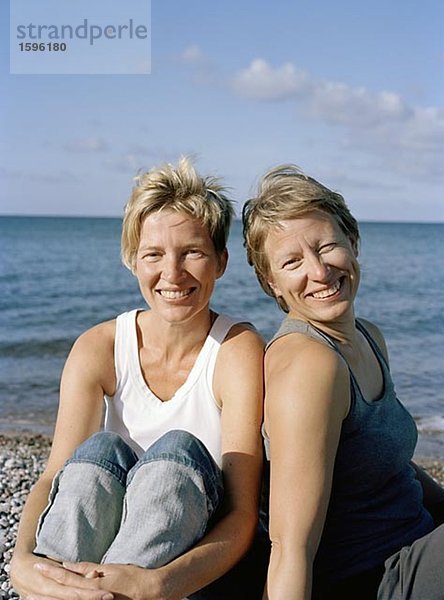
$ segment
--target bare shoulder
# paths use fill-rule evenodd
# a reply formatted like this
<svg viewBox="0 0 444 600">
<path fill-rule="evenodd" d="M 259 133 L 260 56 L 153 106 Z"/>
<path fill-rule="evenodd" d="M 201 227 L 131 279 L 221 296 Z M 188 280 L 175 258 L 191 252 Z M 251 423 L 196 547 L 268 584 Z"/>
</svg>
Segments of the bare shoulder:
<svg viewBox="0 0 444 600">
<path fill-rule="evenodd" d="M 111 320 L 100 323 L 83 332 L 77 339 L 74 344 L 72 351 L 77 354 L 82 353 L 90 354 L 92 351 L 96 356 L 109 353 L 110 349 L 113 350 L 114 344 L 116 324 L 116 319 Z"/>
<path fill-rule="evenodd" d="M 56 470 L 80 443 L 100 428 L 102 416 L 104 395 L 113 395 L 116 383 L 114 360 L 114 347 L 115 321 L 108 321 L 99 324 L 81 334 L 74 344 L 66 362 L 63 371 L 60 388 L 60 400 L 56 426 L 50 460 L 50 470 Z"/>
<path fill-rule="evenodd" d="M 264 340 L 254 328 L 245 324 L 236 324 L 230 330 L 222 344 L 218 353 L 213 382 L 213 387 L 216 398 L 221 406 L 225 404 L 231 394 L 237 400 L 243 395 L 254 399 L 256 396 L 262 398 L 263 390 L 263 372 Z"/>
<path fill-rule="evenodd" d="M 247 354 L 259 355 L 263 355 L 265 344 L 264 340 L 254 326 L 248 323 L 238 323 L 232 326 L 221 346 L 220 353 L 221 362 L 232 362 Z"/>
<path fill-rule="evenodd" d="M 82 333 L 76 341 L 73 346 L 66 362 L 63 373 L 62 384 L 76 379 L 81 372 L 83 381 L 88 381 L 100 383 L 101 387 L 108 393 L 112 391 L 115 381 L 114 350 L 115 328 L 115 320 L 110 320 L 96 325 Z"/>
<path fill-rule="evenodd" d="M 84 332 L 80 335 L 77 341 L 83 344 L 106 343 L 114 340 L 116 325 L 116 318 L 111 320 L 105 321 L 95 325 Z"/>
<path fill-rule="evenodd" d="M 361 318 L 358 320 L 361 322 L 372 337 L 388 362 L 389 358 L 388 351 L 384 336 L 378 326 L 371 322 L 365 319 Z"/>
<path fill-rule="evenodd" d="M 268 349 L 266 353 L 265 360 L 266 369 L 267 373 L 274 372 L 280 373 L 288 370 L 300 372 L 307 371 L 311 375 L 313 370 L 322 372 L 326 369 L 346 369 L 346 364 L 337 352 L 323 343 L 299 333 L 291 333 L 276 340 Z"/>
<path fill-rule="evenodd" d="M 292 403 L 296 395 L 300 398 L 308 401 L 307 406 L 313 406 L 317 399 L 326 406 L 334 402 L 344 418 L 349 409 L 349 373 L 347 365 L 337 352 L 322 343 L 298 333 L 292 333 L 276 340 L 266 352 L 265 368 L 266 397 L 268 406 L 284 403 L 288 401 Z"/>
</svg>

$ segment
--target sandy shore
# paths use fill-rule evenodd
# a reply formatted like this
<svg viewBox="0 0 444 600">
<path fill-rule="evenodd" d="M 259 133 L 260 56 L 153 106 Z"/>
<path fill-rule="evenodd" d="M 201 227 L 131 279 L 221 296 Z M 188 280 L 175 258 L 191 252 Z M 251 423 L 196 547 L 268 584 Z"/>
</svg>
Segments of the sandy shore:
<svg viewBox="0 0 444 600">
<path fill-rule="evenodd" d="M 13 598 L 19 597 L 11 588 L 9 580 L 9 563 L 14 545 L 20 515 L 28 492 L 43 470 L 49 452 L 51 440 L 49 436 L 37 435 L 26 433 L 13 433 L 9 434 L 0 434 L 0 599 Z M 438 481 L 444 486 L 444 461 L 433 460 L 417 460 L 421 465 Z"/>
</svg>

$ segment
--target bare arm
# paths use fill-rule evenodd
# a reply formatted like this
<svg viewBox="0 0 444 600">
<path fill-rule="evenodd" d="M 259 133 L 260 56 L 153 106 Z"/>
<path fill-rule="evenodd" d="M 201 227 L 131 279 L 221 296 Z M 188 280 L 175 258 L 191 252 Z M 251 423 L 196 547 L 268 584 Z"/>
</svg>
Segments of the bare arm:
<svg viewBox="0 0 444 600">
<path fill-rule="evenodd" d="M 224 516 L 202 541 L 191 550 L 165 567 L 165 575 L 170 587 L 165 597 L 172 600 L 182 598 L 220 577 L 234 565 L 248 550 L 254 535 L 258 514 L 258 501 L 262 459 L 262 446 L 260 432 L 262 417 L 263 385 L 263 342 L 259 336 L 241 325 L 232 328 L 228 338 L 222 345 L 217 361 L 214 382 L 215 395 L 222 405 L 222 438 L 223 470 L 226 502 Z"/>
<path fill-rule="evenodd" d="M 272 549 L 265 597 L 274 600 L 307 600 L 311 599 L 312 577 L 312 566 L 322 531 L 330 495 L 334 463 L 342 422 L 349 408 L 349 377 L 347 367 L 331 349 L 295 334 L 276 341 L 266 355 L 266 426 L 270 439 L 271 465 L 270 534 Z"/>
<path fill-rule="evenodd" d="M 88 331 L 77 340 L 66 362 L 62 377 L 59 409 L 53 444 L 46 469 L 30 493 L 22 514 L 15 551 L 11 566 L 11 578 L 15 589 L 23 595 L 37 592 L 51 594 L 56 598 L 64 598 L 65 589 L 43 577 L 35 570 L 34 565 L 43 561 L 32 554 L 35 544 L 35 537 L 38 518 L 46 506 L 51 485 L 54 476 L 78 445 L 100 428 L 104 392 L 112 393 L 115 383 L 113 353 L 114 323 L 105 323 Z M 94 592 L 95 596 L 88 596 L 92 599 L 102 597 L 104 592 Z"/>
<path fill-rule="evenodd" d="M 179 600 L 217 579 L 230 569 L 248 549 L 253 538 L 257 521 L 259 488 L 262 462 L 262 446 L 260 432 L 262 417 L 263 383 L 263 342 L 259 336 L 241 325 L 233 327 L 219 351 L 213 385 L 216 398 L 222 406 L 222 444 L 225 503 L 223 517 L 203 539 L 190 550 L 167 565 L 157 569 L 144 569 L 128 565 L 95 565 L 91 563 L 82 563 L 69 566 L 78 573 L 86 575 L 96 568 L 100 571 L 101 577 L 94 580 L 95 585 L 114 594 L 115 599 L 148 600 Z M 46 573 L 51 578 L 59 577 L 67 585 L 74 585 L 79 576 L 52 566 Z"/>
</svg>

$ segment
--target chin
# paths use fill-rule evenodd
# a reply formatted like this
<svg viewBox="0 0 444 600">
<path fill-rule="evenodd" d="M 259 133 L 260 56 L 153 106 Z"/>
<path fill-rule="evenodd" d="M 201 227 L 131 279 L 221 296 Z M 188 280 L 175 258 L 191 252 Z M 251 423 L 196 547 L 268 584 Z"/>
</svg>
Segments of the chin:
<svg viewBox="0 0 444 600">
<path fill-rule="evenodd" d="M 189 307 L 191 306 L 185 307 L 172 307 L 169 309 L 165 309 L 158 311 L 158 315 L 166 321 L 172 324 L 175 323 L 184 323 L 193 319 L 201 315 L 203 311 L 208 310 L 208 307 Z"/>
<path fill-rule="evenodd" d="M 294 310 L 290 307 L 289 315 L 290 317 L 310 322 L 315 322 L 328 324 L 336 321 L 341 320 L 351 314 L 353 315 L 353 305 L 351 305 L 347 302 L 341 302 L 341 305 L 333 305 L 314 308 L 314 307 L 310 310 L 302 312 L 296 309 Z"/>
<path fill-rule="evenodd" d="M 332 308 L 332 310 L 322 311 L 319 312 L 319 320 L 326 323 L 338 321 L 343 320 L 346 318 L 350 317 L 354 318 L 353 306 L 347 305 L 348 306 L 338 307 Z"/>
</svg>

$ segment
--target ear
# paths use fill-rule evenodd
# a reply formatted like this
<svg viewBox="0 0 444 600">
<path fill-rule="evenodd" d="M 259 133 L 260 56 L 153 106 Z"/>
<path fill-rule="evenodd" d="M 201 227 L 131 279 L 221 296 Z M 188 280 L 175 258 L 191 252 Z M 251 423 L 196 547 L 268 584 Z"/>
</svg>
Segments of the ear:
<svg viewBox="0 0 444 600">
<path fill-rule="evenodd" d="M 217 272 L 216 277 L 218 280 L 223 275 L 225 271 L 227 266 L 228 258 L 229 257 L 227 248 L 225 248 L 218 256 L 218 258 L 219 264 Z"/>
<path fill-rule="evenodd" d="M 276 298 L 277 298 L 283 295 L 279 287 L 272 281 L 267 281 L 268 284 Z"/>
<path fill-rule="evenodd" d="M 355 258 L 358 258 L 359 252 L 359 246 L 358 242 L 354 240 L 355 241 L 351 241 L 352 248 Z"/>
</svg>

